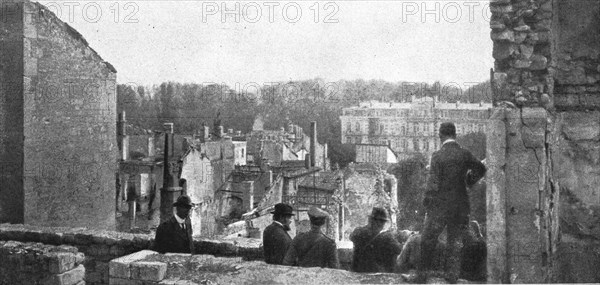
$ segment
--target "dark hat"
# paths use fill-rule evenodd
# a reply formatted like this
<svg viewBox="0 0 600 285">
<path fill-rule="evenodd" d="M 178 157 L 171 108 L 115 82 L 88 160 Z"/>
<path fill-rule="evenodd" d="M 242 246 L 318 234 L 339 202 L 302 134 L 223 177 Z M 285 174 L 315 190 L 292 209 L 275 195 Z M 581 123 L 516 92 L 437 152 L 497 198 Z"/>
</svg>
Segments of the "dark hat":
<svg viewBox="0 0 600 285">
<path fill-rule="evenodd" d="M 454 124 L 450 122 L 445 122 L 441 124 L 439 130 L 439 134 L 445 136 L 452 136 L 450 137 L 456 136 L 456 128 Z"/>
<path fill-rule="evenodd" d="M 372 218 L 377 220 L 388 221 L 389 221 L 388 215 L 387 211 L 383 208 L 379 207 L 374 207 L 370 216 Z"/>
<path fill-rule="evenodd" d="M 317 207 L 314 207 L 314 206 L 309 209 L 308 214 L 309 218 L 319 219 L 322 218 L 326 218 L 329 216 L 327 212 Z"/>
<path fill-rule="evenodd" d="M 173 206 L 178 207 L 192 208 L 193 206 L 193 205 L 189 196 L 185 195 L 180 195 L 177 200 L 173 205 Z"/>
<path fill-rule="evenodd" d="M 273 214 L 277 215 L 294 215 L 292 206 L 289 205 L 284 203 L 279 203 L 274 206 L 274 211 L 270 212 Z"/>
</svg>

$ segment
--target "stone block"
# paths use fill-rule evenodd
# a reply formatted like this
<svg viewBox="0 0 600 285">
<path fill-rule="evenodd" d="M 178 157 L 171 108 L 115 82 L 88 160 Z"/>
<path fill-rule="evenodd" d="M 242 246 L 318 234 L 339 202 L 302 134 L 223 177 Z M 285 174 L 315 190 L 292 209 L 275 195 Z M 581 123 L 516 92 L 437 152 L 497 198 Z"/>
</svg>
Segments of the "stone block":
<svg viewBox="0 0 600 285">
<path fill-rule="evenodd" d="M 134 253 L 115 259 L 111 260 L 109 263 L 109 275 L 112 277 L 125 278 L 129 278 L 131 275 L 131 263 L 142 260 L 148 257 L 153 255 L 158 254 L 157 252 L 148 250 L 143 250 L 138 252 Z"/>
<path fill-rule="evenodd" d="M 546 57 L 541 55 L 534 55 L 532 56 L 531 57 L 531 64 L 530 69 L 533 70 L 542 70 L 547 68 L 547 65 L 548 61 Z"/>
<path fill-rule="evenodd" d="M 494 59 L 499 60 L 505 59 L 508 58 L 515 53 L 516 49 L 516 47 L 513 43 L 507 42 L 495 42 L 493 46 L 493 55 Z"/>
<path fill-rule="evenodd" d="M 503 41 L 514 42 L 515 40 L 514 32 L 509 30 L 505 30 L 501 32 L 492 32 L 491 35 L 491 39 L 494 41 Z"/>
<path fill-rule="evenodd" d="M 24 76 L 26 76 L 30 77 L 38 75 L 38 69 L 37 71 L 38 65 L 37 67 L 38 62 L 36 58 L 26 58 L 24 61 L 24 68 L 23 72 Z"/>
<path fill-rule="evenodd" d="M 49 279 L 48 285 L 74 285 L 79 283 L 84 280 L 85 272 L 85 268 L 83 265 L 79 265 L 79 266 L 69 271 L 53 276 Z"/>
<path fill-rule="evenodd" d="M 24 22 L 26 22 L 27 23 L 23 25 L 23 31 L 24 37 L 29 38 L 37 38 L 38 34 L 37 29 L 33 23 L 35 18 L 34 16 L 33 18 L 33 14 L 25 14 L 24 17 Z"/>
<path fill-rule="evenodd" d="M 519 45 L 520 54 L 525 58 L 528 59 L 533 55 L 534 47 L 531 45 L 530 45 L 523 44 Z"/>
<path fill-rule="evenodd" d="M 512 66 L 515 68 L 521 69 L 528 68 L 531 66 L 531 61 L 529 60 L 521 59 L 517 59 L 519 60 L 515 60 L 512 62 Z"/>
<path fill-rule="evenodd" d="M 166 272 L 167 268 L 167 264 L 162 262 L 138 261 L 140 262 L 135 262 L 131 263 L 131 279 L 143 280 L 150 281 L 160 281 L 164 279 Z"/>
<path fill-rule="evenodd" d="M 570 112 L 564 113 L 563 117 L 564 119 L 562 127 L 563 134 L 567 140 L 571 141 L 592 140 L 600 140 L 600 114 L 599 110 L 594 112 Z"/>
<path fill-rule="evenodd" d="M 77 265 L 77 260 L 75 255 L 71 253 L 58 252 L 48 254 L 49 260 L 49 271 L 56 274 L 63 273 L 72 269 Z M 80 254 L 82 256 L 84 255 Z"/>
</svg>

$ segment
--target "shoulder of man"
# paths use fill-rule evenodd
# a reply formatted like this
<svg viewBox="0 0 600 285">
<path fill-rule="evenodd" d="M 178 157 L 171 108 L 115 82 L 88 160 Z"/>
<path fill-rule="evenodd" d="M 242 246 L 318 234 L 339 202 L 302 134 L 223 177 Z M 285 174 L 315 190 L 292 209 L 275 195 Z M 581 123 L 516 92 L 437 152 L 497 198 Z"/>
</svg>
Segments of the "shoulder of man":
<svg viewBox="0 0 600 285">
<path fill-rule="evenodd" d="M 322 240 L 327 243 L 332 244 L 336 244 L 334 239 L 333 239 L 321 232 L 320 234 L 323 238 Z"/>
</svg>

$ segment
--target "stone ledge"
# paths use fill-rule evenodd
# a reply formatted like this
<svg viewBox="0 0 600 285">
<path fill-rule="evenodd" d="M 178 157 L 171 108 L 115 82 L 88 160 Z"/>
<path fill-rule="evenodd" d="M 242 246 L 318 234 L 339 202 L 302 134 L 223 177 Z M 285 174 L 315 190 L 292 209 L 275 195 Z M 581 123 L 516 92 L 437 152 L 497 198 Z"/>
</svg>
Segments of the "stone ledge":
<svg viewBox="0 0 600 285">
<path fill-rule="evenodd" d="M 64 244 L 84 248 L 88 250 L 81 250 L 88 255 L 109 255 L 113 257 L 138 251 L 151 248 L 154 241 L 154 236 L 149 234 L 134 234 L 112 231 L 108 231 L 90 230 L 83 228 L 47 227 L 18 224 L 0 224 L 0 240 L 12 240 L 24 242 L 40 242 L 55 245 L 59 245 Z M 197 254 L 211 254 L 219 256 L 241 256 L 249 260 L 262 259 L 261 240 L 242 238 L 223 240 L 204 239 L 200 238 L 194 238 L 194 242 Z M 105 246 L 105 249 L 96 248 L 98 246 Z"/>
</svg>

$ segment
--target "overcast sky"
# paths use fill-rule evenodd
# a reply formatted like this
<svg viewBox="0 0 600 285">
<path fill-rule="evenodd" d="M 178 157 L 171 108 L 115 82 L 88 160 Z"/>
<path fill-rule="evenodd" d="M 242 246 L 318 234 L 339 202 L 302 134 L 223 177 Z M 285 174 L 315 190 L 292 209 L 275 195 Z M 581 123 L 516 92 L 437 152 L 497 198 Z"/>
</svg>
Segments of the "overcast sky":
<svg viewBox="0 0 600 285">
<path fill-rule="evenodd" d="M 193 82 L 199 83 L 212 82 L 243 85 L 252 82 L 262 84 L 275 81 L 301 80 L 319 77 L 327 81 L 336 81 L 342 79 L 381 79 L 394 82 L 401 81 L 456 82 L 460 85 L 486 81 L 493 64 L 489 25 L 489 1 L 335 1 L 331 2 L 299 1 L 271 2 L 197 1 L 40 1 L 82 34 L 96 51 L 118 70 L 118 83 L 158 84 L 164 81 Z M 223 13 L 224 8 L 232 10 L 230 14 Z"/>
</svg>

